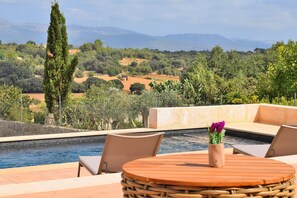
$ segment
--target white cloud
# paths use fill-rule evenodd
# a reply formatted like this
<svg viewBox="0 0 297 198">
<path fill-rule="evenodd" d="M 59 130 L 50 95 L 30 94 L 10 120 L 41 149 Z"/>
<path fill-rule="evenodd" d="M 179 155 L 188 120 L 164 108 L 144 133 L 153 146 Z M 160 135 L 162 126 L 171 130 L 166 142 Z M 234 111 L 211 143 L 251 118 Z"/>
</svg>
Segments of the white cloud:
<svg viewBox="0 0 297 198">
<path fill-rule="evenodd" d="M 63 12 L 65 13 L 69 16 L 77 19 L 83 18 L 81 19 L 87 20 L 91 18 L 93 16 L 91 15 L 86 11 L 82 9 L 76 8 L 68 8 Z"/>
</svg>

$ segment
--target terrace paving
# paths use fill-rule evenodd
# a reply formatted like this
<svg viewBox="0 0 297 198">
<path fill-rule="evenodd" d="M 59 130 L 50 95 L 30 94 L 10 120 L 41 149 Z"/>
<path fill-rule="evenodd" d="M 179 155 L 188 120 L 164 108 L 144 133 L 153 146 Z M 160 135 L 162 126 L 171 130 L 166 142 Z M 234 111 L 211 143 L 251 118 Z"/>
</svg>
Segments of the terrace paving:
<svg viewBox="0 0 297 198">
<path fill-rule="evenodd" d="M 51 197 L 60 198 L 65 198 L 69 197 L 76 198 L 99 198 L 122 198 L 123 194 L 121 188 L 122 188 L 120 182 L 117 183 L 108 185 L 99 185 L 91 187 L 79 188 L 64 190 L 60 190 L 47 192 L 43 192 L 30 194 L 19 195 L 9 196 L 5 196 L 8 198 L 53 198 Z"/>
<path fill-rule="evenodd" d="M 88 198 L 97 197 L 115 197 L 122 197 L 122 188 L 120 183 L 121 179 L 120 173 L 110 174 L 106 174 L 95 176 L 91 176 L 83 167 L 81 170 L 81 178 L 76 178 L 78 163 L 65 163 L 63 164 L 57 164 L 37 166 L 5 169 L 0 170 L 0 197 L 13 197 L 17 198 L 42 197 L 46 198 L 49 197 L 72 197 L 90 197 Z M 232 153 L 232 149 L 226 149 L 226 153 Z M 204 153 L 207 151 L 198 151 L 194 153 Z"/>
<path fill-rule="evenodd" d="M 56 198 L 72 197 L 76 198 L 83 197 L 94 198 L 92 197 L 113 198 L 122 197 L 122 193 L 120 181 L 121 181 L 120 173 L 99 175 L 97 176 L 92 176 L 83 168 L 81 173 L 82 177 L 78 178 L 76 177 L 77 169 L 77 163 L 65 163 L 63 164 L 57 164 L 37 166 L 5 169 L 0 170 L 0 197 L 15 198 L 41 198 L 58 197 Z M 292 164 L 297 171 L 297 156 L 286 157 L 276 158 L 277 159 Z M 232 149 L 226 149 L 226 153 L 232 153 Z M 194 152 L 197 153 L 203 153 L 207 151 Z"/>
<path fill-rule="evenodd" d="M 120 173 L 92 176 L 84 169 L 82 169 L 80 178 L 76 177 L 78 163 L 65 163 L 63 164 L 57 164 L 38 166 L 26 167 L 18 168 L 0 169 L 0 197 L 15 198 L 41 198 L 58 197 L 56 198 L 72 197 L 76 198 L 83 197 L 94 198 L 92 197 L 109 198 L 113 198 L 122 197 L 122 188 L 120 182 L 121 180 Z M 253 131 L 256 133 L 274 136 L 278 130 L 279 126 L 261 124 L 257 123 L 235 123 L 233 124 L 228 124 L 225 128 L 230 130 L 234 129 L 238 130 L 242 127 L 242 131 Z M 297 171 L 297 156 L 278 158 L 277 159 L 293 165 Z M 232 153 L 232 149 L 226 149 L 226 153 Z M 19 141 L 17 140 L 5 139 L 8 141 Z M 205 152 L 207 151 L 200 151 L 196 153 Z M 155 130 L 146 130 L 150 132 Z"/>
<path fill-rule="evenodd" d="M 1 185 L 0 186 L 0 197 L 68 197 L 71 193 L 71 197 L 95 197 L 102 193 L 103 197 L 115 197 L 116 193 L 122 197 L 120 181 L 121 180 L 120 173 L 92 176 L 83 168 L 81 173 L 82 177 L 78 178 L 76 177 L 77 171 L 77 163 L 66 163 L 62 164 L 58 164 L 37 166 L 5 169 L 0 170 Z M 73 192 L 75 196 L 72 196 Z"/>
</svg>

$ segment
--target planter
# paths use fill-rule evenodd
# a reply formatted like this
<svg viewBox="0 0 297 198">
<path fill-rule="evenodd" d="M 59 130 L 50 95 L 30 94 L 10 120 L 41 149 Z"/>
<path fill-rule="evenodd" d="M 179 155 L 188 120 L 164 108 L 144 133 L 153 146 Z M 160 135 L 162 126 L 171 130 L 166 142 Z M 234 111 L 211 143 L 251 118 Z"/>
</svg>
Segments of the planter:
<svg viewBox="0 0 297 198">
<path fill-rule="evenodd" d="M 225 164 L 224 146 L 223 142 L 222 144 L 210 144 L 209 143 L 208 148 L 209 166 L 217 168 L 223 167 Z"/>
</svg>

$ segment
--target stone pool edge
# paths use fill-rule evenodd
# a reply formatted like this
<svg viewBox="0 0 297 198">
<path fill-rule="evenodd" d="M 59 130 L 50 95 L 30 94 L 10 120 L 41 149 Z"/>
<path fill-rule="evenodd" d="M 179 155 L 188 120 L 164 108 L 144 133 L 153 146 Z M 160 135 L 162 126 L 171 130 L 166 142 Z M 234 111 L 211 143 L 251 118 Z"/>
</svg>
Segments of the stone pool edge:
<svg viewBox="0 0 297 198">
<path fill-rule="evenodd" d="M 37 135 L 18 136 L 4 137 L 0 137 L 0 143 L 13 143 L 27 141 L 46 140 L 61 139 L 74 138 L 85 137 L 100 136 L 104 136 L 108 134 L 120 134 L 137 133 L 160 132 L 173 132 L 188 131 L 200 129 L 205 129 L 205 127 L 201 127 L 199 128 L 195 128 L 179 129 L 181 128 L 173 129 L 160 129 L 146 128 L 124 129 L 117 130 L 95 131 L 82 132 L 64 133 L 47 134 Z M 227 124 L 226 129 L 227 130 L 233 131 L 233 133 L 237 131 L 244 134 L 248 134 L 265 136 L 274 137 L 278 130 L 280 126 L 268 125 L 263 124 L 247 123 L 238 123 L 235 125 L 231 124 Z"/>
</svg>

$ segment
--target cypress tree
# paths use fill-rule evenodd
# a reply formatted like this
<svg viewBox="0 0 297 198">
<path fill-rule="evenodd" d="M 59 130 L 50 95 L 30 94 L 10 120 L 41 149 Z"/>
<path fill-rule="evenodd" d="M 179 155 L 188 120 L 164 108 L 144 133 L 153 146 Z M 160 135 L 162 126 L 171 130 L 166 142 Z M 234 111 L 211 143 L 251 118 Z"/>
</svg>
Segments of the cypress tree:
<svg viewBox="0 0 297 198">
<path fill-rule="evenodd" d="M 73 74 L 75 70 L 78 63 L 78 58 L 79 57 L 75 56 L 70 63 L 69 57 L 68 46 L 68 40 L 64 15 L 60 13 L 58 2 L 56 1 L 51 5 L 50 24 L 48 30 L 46 53 L 44 73 L 44 77 L 43 86 L 45 94 L 45 100 L 48 113 L 57 113 L 57 108 L 59 101 L 59 97 L 61 97 L 62 106 L 63 105 L 67 104 L 69 93 L 71 89 L 71 85 L 73 80 Z"/>
</svg>

